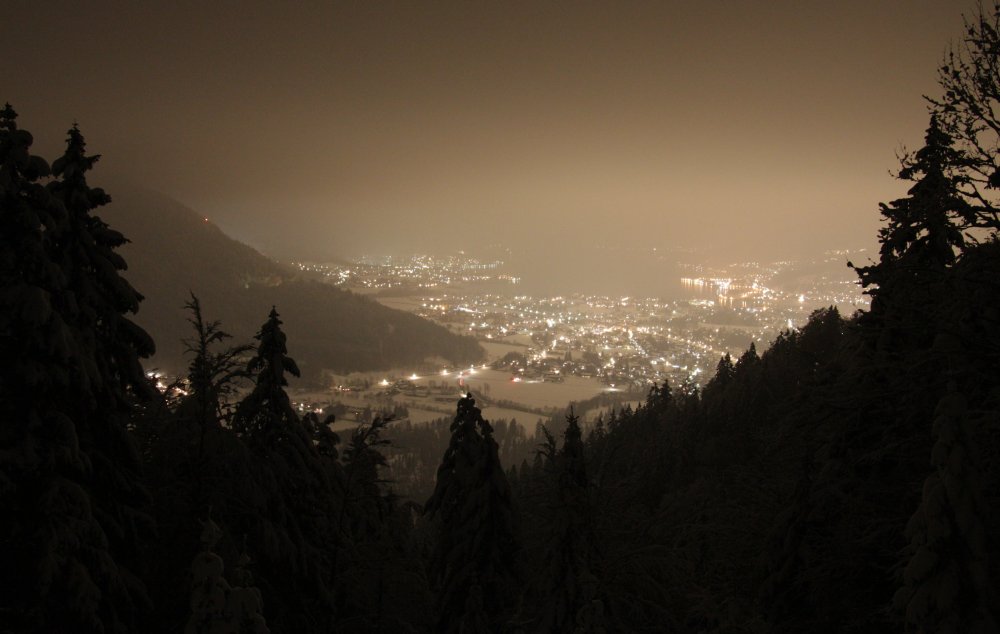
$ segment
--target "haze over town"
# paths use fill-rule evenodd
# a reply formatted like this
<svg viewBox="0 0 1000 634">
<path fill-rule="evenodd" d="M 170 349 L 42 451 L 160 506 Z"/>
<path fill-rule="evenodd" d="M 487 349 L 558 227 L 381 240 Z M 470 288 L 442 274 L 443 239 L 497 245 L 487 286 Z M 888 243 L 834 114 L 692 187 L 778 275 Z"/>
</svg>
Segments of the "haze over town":
<svg viewBox="0 0 1000 634">
<path fill-rule="evenodd" d="M 4 98 L 17 106 L 44 156 L 58 148 L 65 128 L 78 121 L 94 151 L 104 154 L 102 177 L 140 182 L 164 192 L 205 214 L 230 234 L 281 260 L 320 260 L 377 255 L 472 252 L 493 244 L 518 250 L 524 264 L 566 284 L 586 277 L 564 272 L 555 261 L 579 262 L 600 256 L 598 249 L 695 247 L 707 261 L 776 260 L 835 249 L 873 247 L 878 220 L 876 203 L 905 191 L 889 174 L 898 167 L 895 150 L 918 145 L 927 120 L 921 94 L 932 93 L 945 47 L 961 30 L 961 15 L 952 1 L 901 1 L 781 2 L 601 4 L 336 3 L 288 7 L 267 2 L 164 5 L 55 2 L 42 12 L 30 1 L 6 4 L 0 52 L 13 63 L 4 71 Z"/>
</svg>

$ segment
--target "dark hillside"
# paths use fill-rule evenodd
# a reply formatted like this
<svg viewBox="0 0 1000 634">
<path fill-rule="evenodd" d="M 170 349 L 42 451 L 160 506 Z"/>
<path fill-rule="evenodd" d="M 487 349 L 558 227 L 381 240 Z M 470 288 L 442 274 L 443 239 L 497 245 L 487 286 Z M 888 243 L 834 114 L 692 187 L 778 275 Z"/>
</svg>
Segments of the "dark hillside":
<svg viewBox="0 0 1000 634">
<path fill-rule="evenodd" d="M 126 277 L 145 297 L 136 320 L 151 333 L 157 344 L 157 354 L 150 366 L 173 371 L 184 366 L 181 339 L 190 335 L 183 306 L 191 290 L 200 298 L 208 318 L 222 320 L 223 328 L 240 340 L 249 339 L 272 305 L 276 305 L 294 343 L 294 351 L 306 376 L 316 376 L 322 368 L 342 372 L 417 364 L 429 357 L 441 357 L 458 364 L 478 360 L 482 349 L 471 339 L 459 337 L 438 326 L 410 314 L 386 308 L 369 299 L 299 276 L 248 246 L 228 237 L 213 223 L 169 197 L 149 191 L 118 186 L 111 188 L 114 202 L 100 210 L 102 218 L 132 242 L 121 250 L 129 265 Z"/>
</svg>

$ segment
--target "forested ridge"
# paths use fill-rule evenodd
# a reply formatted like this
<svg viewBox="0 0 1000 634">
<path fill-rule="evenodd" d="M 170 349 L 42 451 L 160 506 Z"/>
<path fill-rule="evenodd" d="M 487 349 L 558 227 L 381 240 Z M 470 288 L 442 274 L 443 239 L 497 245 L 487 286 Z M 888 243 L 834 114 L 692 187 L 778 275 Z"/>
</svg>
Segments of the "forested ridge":
<svg viewBox="0 0 1000 634">
<path fill-rule="evenodd" d="M 260 314 L 265 314 L 272 304 L 278 305 L 289 328 L 297 332 L 297 359 L 306 378 L 318 380 L 324 370 L 342 373 L 421 365 L 428 357 L 441 358 L 455 365 L 480 361 L 482 350 L 473 338 L 455 335 L 445 328 L 411 314 L 387 308 L 373 300 L 300 275 L 230 237 L 209 220 L 164 195 L 123 183 L 114 190 L 114 203 L 102 208 L 101 216 L 131 240 L 120 251 L 129 263 L 127 277 L 146 297 L 135 321 L 156 337 L 158 352 L 148 365 L 173 374 L 185 366 L 183 340 L 188 335 L 184 304 L 192 291 L 236 338 L 247 339 L 256 331 Z"/>
<path fill-rule="evenodd" d="M 134 320 L 143 298 L 124 278 L 123 236 L 96 215 L 111 199 L 87 181 L 96 163 L 76 126 L 69 130 L 65 153 L 50 163 L 31 154 L 32 139 L 9 104 L 0 113 L 0 540 L 0 633 L 155 632 L 929 632 L 1000 632 L 1000 240 L 999 187 L 1000 7 L 993 6 L 969 20 L 962 48 L 944 61 L 922 148 L 904 155 L 898 176 L 911 186 L 903 198 L 882 204 L 878 259 L 853 265 L 872 302 L 870 310 L 847 316 L 824 308 L 759 352 L 753 345 L 736 359 L 725 356 L 707 384 L 653 385 L 645 401 L 584 429 L 573 411 L 539 429 L 529 458 L 522 428 L 485 420 L 472 395 L 459 399 L 451 422 L 393 430 L 393 421 L 379 418 L 340 438 L 318 414 L 298 415 L 286 394 L 289 378 L 298 376 L 296 332 L 283 323 L 280 302 L 255 317 L 259 325 L 250 344 L 231 337 L 195 294 L 185 298 L 187 381 L 159 392 L 143 370 L 155 342 Z M 411 451 L 429 439 L 438 446 L 434 487 L 427 499 L 406 499 L 393 492 L 427 457 Z"/>
</svg>

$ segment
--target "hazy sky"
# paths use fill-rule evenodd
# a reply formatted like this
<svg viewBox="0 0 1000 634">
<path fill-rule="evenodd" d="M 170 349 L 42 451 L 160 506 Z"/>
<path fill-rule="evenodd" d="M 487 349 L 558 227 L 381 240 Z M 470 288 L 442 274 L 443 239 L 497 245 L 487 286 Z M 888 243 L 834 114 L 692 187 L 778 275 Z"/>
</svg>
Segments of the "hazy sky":
<svg viewBox="0 0 1000 634">
<path fill-rule="evenodd" d="M 100 184 L 102 175 L 125 174 L 200 210 L 233 235 L 278 256 L 472 250 L 485 244 L 540 247 L 559 254 L 603 244 L 710 246 L 722 253 L 767 259 L 808 249 L 873 244 L 878 222 L 877 203 L 903 193 L 890 176 L 900 145 L 919 146 L 928 119 L 921 94 L 937 94 L 936 69 L 949 42 L 961 35 L 961 13 L 974 5 L 953 0 L 853 1 L 470 2 L 5 2 L 0 27 L 0 100 L 12 102 L 43 156 L 54 157 L 71 122 L 78 121 L 92 150 L 105 156 L 91 181 Z"/>
</svg>

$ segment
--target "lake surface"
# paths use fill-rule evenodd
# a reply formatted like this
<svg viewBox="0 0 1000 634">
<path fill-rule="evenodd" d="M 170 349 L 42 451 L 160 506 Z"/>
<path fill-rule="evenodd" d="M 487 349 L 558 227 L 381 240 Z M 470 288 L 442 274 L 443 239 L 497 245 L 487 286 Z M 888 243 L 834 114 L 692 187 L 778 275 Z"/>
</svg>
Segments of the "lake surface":
<svg viewBox="0 0 1000 634">
<path fill-rule="evenodd" d="M 681 274 L 676 262 L 676 254 L 644 249 L 606 248 L 582 246 L 570 256 L 561 255 L 565 248 L 559 248 L 559 255 L 541 250 L 513 254 L 506 263 L 506 269 L 521 277 L 521 283 L 516 286 L 517 293 L 538 296 L 551 296 L 576 293 L 615 296 L 659 297 L 668 300 L 678 299 L 688 295 L 680 285 Z"/>
</svg>

